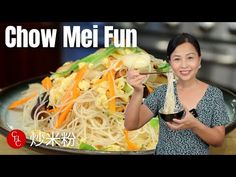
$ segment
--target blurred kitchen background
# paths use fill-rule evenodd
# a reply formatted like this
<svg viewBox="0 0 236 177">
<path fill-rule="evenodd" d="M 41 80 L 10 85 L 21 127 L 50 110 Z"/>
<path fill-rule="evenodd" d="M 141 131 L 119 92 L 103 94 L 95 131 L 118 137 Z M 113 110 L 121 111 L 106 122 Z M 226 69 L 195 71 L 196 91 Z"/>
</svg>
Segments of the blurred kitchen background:
<svg viewBox="0 0 236 177">
<path fill-rule="evenodd" d="M 166 49 L 168 42 L 176 33 L 187 32 L 192 34 L 199 40 L 202 51 L 202 67 L 199 73 L 199 78 L 209 81 L 236 92 L 236 22 L 55 22 L 37 22 L 32 23 L 0 23 L 0 43 L 1 41 L 0 50 L 0 89 L 19 81 L 45 74 L 53 71 L 62 64 L 67 61 L 79 59 L 97 50 L 93 48 L 62 48 L 58 41 L 56 48 L 18 48 L 14 48 L 10 49 L 5 46 L 5 28 L 9 25 L 20 25 L 24 28 L 31 29 L 35 28 L 40 29 L 57 28 L 59 33 L 64 25 L 74 26 L 79 25 L 82 29 L 87 28 L 92 28 L 94 24 L 98 25 L 99 33 L 99 47 L 103 45 L 103 26 L 107 25 L 111 25 L 115 28 L 135 28 L 138 32 L 138 45 L 156 57 L 164 59 L 166 58 Z M 57 37 L 59 42 L 62 35 L 58 34 Z"/>
<path fill-rule="evenodd" d="M 200 69 L 199 76 L 202 79 L 211 81 L 222 86 L 230 89 L 236 91 L 236 37 L 236 23 L 215 23 L 211 22 L 193 23 L 176 23 L 137 23 L 133 24 L 140 30 L 138 39 L 141 47 L 146 48 L 157 57 L 166 58 L 165 52 L 169 40 L 174 34 L 183 32 L 187 32 L 193 34 L 199 41 L 202 51 L 202 68 Z"/>
<path fill-rule="evenodd" d="M 236 92 L 236 26 L 236 22 L 115 22 L 105 23 L 101 22 L 99 23 L 95 22 L 85 23 L 67 23 L 62 24 L 65 25 L 79 25 L 84 28 L 92 28 L 92 25 L 97 24 L 101 30 L 106 25 L 111 25 L 117 28 L 133 28 L 137 29 L 138 33 L 138 45 L 152 54 L 156 57 L 164 59 L 166 58 L 166 50 L 168 42 L 176 33 L 187 32 L 192 34 L 197 37 L 200 43 L 202 51 L 202 67 L 199 73 L 199 78 L 209 81 L 229 89 L 234 92 Z M 63 62 L 70 60 L 74 58 L 80 58 L 87 55 L 87 54 L 95 51 L 95 49 L 71 49 L 63 49 L 63 57 L 62 55 Z M 99 30 L 99 42 L 100 46 L 103 46 L 103 31 Z"/>
<path fill-rule="evenodd" d="M 139 46 L 155 56 L 155 57 L 165 59 L 166 57 L 166 50 L 168 42 L 174 35 L 178 33 L 187 32 L 193 34 L 199 41 L 202 51 L 202 67 L 198 75 L 201 79 L 212 82 L 219 85 L 229 89 L 234 92 L 236 92 L 236 26 L 236 22 L 111 22 L 107 23 L 101 22 L 100 23 L 94 22 L 90 22 L 88 23 L 65 23 L 62 25 L 79 25 L 85 28 L 92 28 L 92 25 L 96 24 L 99 26 L 99 30 L 104 28 L 102 26 L 108 25 L 112 25 L 116 28 L 133 28 L 137 29 L 138 33 L 138 44 Z M 75 58 L 79 58 L 86 55 L 91 52 L 96 51 L 93 49 L 63 49 L 63 55 L 62 59 L 65 61 Z M 100 46 L 103 46 L 103 31 L 100 30 L 99 41 Z"/>
</svg>

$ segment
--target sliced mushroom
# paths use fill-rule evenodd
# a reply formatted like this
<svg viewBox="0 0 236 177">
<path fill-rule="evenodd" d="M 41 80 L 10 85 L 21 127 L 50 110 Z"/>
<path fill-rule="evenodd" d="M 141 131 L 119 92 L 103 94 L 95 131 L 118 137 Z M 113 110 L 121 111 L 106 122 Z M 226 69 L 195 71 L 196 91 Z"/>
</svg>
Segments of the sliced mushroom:
<svg viewBox="0 0 236 177">
<path fill-rule="evenodd" d="M 40 111 L 44 111 L 48 108 L 50 107 L 48 106 L 49 100 L 49 94 L 48 96 L 47 92 L 43 92 L 45 93 L 40 94 L 37 100 L 37 103 L 36 104 L 31 111 L 31 118 L 34 119 L 34 115 L 39 113 Z M 46 118 L 48 115 L 44 113 L 42 113 L 38 116 L 40 121 L 41 118 Z M 43 102 L 44 100 L 44 104 Z M 36 111 L 37 109 L 37 113 Z"/>
</svg>

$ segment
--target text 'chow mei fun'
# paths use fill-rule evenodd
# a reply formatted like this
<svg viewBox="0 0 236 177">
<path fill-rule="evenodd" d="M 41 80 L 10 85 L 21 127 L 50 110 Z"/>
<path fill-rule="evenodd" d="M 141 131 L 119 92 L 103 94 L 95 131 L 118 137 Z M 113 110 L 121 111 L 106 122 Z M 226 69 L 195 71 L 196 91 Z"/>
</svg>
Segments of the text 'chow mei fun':
<svg viewBox="0 0 236 177">
<path fill-rule="evenodd" d="M 20 26 L 8 26 L 5 30 L 5 45 L 9 48 L 25 48 L 29 47 L 34 48 L 40 47 L 47 48 L 54 48 L 56 44 L 57 34 L 57 29 L 25 29 Z M 69 48 L 80 47 L 88 48 L 91 47 L 95 47 L 95 48 L 99 46 L 98 25 L 93 25 L 93 29 L 83 29 L 79 26 L 63 26 L 62 31 L 62 36 L 63 34 L 62 41 L 63 47 Z M 104 26 L 104 42 L 104 47 L 109 47 L 111 39 L 115 47 L 137 47 L 137 33 L 136 29 L 116 29 L 112 26 Z"/>
</svg>

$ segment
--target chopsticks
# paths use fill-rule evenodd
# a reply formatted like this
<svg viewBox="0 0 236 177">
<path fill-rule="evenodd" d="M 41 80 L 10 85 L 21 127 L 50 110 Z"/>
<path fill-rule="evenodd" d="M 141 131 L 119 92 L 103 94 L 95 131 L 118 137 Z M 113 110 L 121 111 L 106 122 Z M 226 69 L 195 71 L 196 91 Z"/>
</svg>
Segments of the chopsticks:
<svg viewBox="0 0 236 177">
<path fill-rule="evenodd" d="M 138 74 L 142 75 L 146 75 L 153 74 L 157 74 L 168 73 L 170 72 L 142 72 Z"/>
</svg>

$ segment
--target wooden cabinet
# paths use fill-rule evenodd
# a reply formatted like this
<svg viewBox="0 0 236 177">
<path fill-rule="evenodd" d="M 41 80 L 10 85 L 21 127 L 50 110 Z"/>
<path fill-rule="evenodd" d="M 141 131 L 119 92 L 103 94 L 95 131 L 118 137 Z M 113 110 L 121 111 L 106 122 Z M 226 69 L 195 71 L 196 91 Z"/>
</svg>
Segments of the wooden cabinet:
<svg viewBox="0 0 236 177">
<path fill-rule="evenodd" d="M 55 48 L 45 48 L 41 47 L 33 48 L 30 47 L 26 48 L 8 48 L 5 44 L 5 30 L 7 26 L 15 26 L 19 25 L 26 29 L 57 29 L 57 38 L 59 37 L 60 29 L 60 23 L 56 23 L 44 22 L 45 23 L 37 22 L 31 23 L 0 23 L 0 88 L 2 88 L 17 82 L 38 76 L 50 73 L 51 71 L 55 71 L 59 66 L 61 62 L 60 47 L 58 43 L 59 39 L 55 40 L 57 41 Z"/>
</svg>

